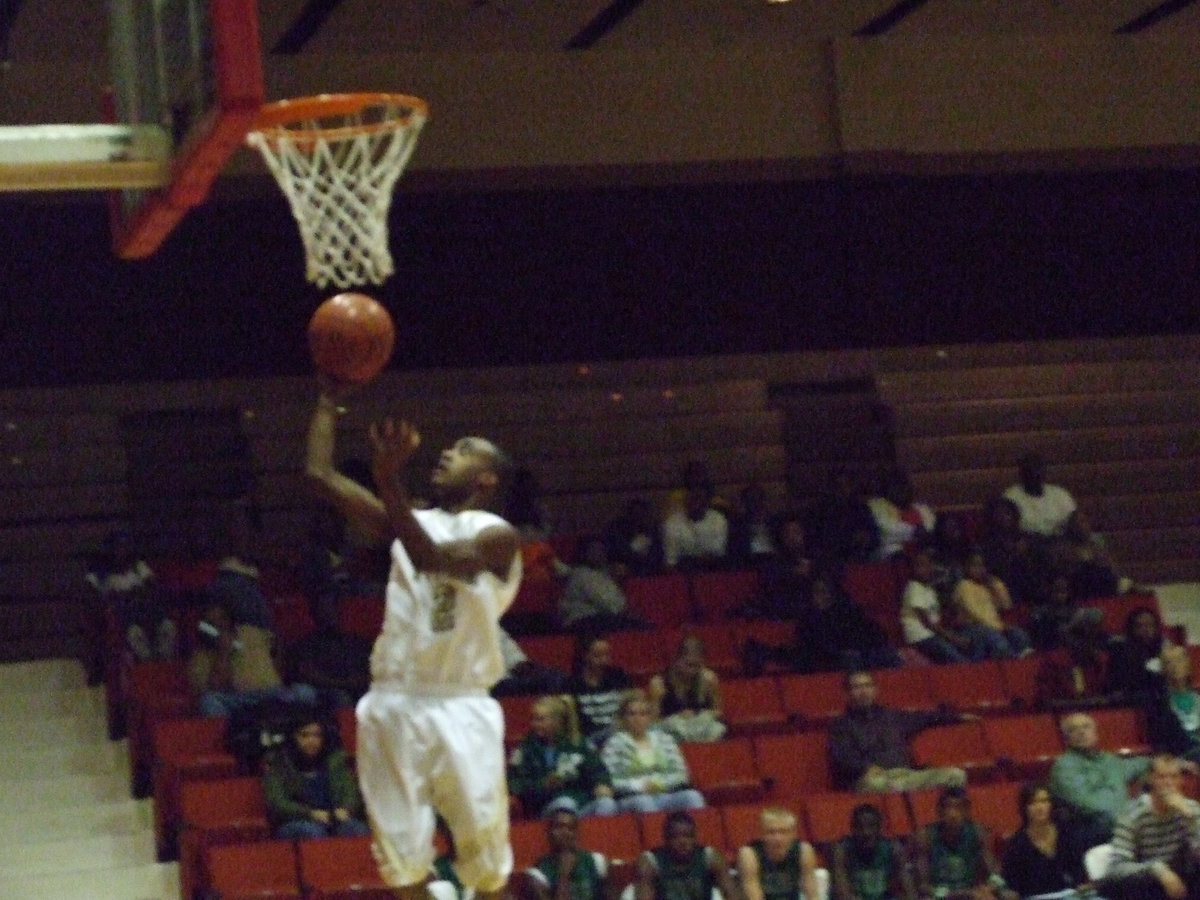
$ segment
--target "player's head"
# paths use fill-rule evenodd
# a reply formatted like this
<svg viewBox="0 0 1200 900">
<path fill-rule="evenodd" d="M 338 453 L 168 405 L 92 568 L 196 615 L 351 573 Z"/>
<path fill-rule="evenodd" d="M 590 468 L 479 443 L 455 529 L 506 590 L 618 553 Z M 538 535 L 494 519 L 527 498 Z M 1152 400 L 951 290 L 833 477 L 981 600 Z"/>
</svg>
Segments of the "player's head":
<svg viewBox="0 0 1200 900">
<path fill-rule="evenodd" d="M 762 810 L 759 816 L 764 850 L 769 857 L 776 860 L 782 859 L 786 855 L 797 838 L 798 832 L 796 815 L 789 810 L 781 807 L 767 807 Z"/>
<path fill-rule="evenodd" d="M 431 485 L 439 503 L 445 506 L 467 506 L 484 505 L 499 493 L 512 468 L 510 459 L 496 444 L 481 437 L 469 436 L 460 439 L 442 452 L 431 476 Z"/>
<path fill-rule="evenodd" d="M 559 808 L 549 813 L 546 819 L 547 825 L 547 836 L 550 849 L 555 852 L 576 849 L 578 836 L 578 816 L 574 811 Z"/>
<path fill-rule="evenodd" d="M 882 815 L 877 807 L 869 803 L 864 803 L 855 807 L 851 815 L 850 827 L 853 840 L 858 846 L 866 848 L 874 847 L 882 835 Z"/>
<path fill-rule="evenodd" d="M 676 811 L 668 815 L 663 824 L 663 836 L 664 844 L 670 853 L 676 858 L 683 859 L 690 857 L 697 844 L 697 829 L 695 821 L 691 815 L 684 811 Z"/>
</svg>

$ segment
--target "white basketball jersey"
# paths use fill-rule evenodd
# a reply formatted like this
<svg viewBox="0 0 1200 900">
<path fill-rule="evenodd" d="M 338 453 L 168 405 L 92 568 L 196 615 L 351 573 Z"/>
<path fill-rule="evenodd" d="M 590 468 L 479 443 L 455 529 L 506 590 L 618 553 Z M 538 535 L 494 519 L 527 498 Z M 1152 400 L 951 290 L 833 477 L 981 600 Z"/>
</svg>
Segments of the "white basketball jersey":
<svg viewBox="0 0 1200 900">
<path fill-rule="evenodd" d="M 521 559 L 517 552 L 504 580 L 489 571 L 482 571 L 470 581 L 416 570 L 399 540 L 392 542 L 391 563 L 383 627 L 373 649 L 371 663 L 373 681 L 425 689 L 490 689 L 505 673 L 499 638 L 499 619 L 513 601 L 522 576 Z M 413 511 L 420 524 L 436 544 L 473 539 L 486 528 L 507 524 L 497 515 L 479 509 L 453 513 L 434 509 Z"/>
</svg>

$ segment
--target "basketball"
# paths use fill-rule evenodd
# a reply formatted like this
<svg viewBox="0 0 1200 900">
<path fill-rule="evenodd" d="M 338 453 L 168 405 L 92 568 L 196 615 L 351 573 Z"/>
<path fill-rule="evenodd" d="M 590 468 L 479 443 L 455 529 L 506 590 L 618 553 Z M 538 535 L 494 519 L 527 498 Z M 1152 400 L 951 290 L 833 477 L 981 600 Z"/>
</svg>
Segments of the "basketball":
<svg viewBox="0 0 1200 900">
<path fill-rule="evenodd" d="M 342 382 L 366 383 L 378 375 L 388 363 L 393 350 L 395 333 L 392 318 L 385 308 L 371 297 L 361 293 L 347 292 L 328 299 L 316 309 L 308 325 L 309 347 L 314 364 L 318 371 Z"/>
</svg>

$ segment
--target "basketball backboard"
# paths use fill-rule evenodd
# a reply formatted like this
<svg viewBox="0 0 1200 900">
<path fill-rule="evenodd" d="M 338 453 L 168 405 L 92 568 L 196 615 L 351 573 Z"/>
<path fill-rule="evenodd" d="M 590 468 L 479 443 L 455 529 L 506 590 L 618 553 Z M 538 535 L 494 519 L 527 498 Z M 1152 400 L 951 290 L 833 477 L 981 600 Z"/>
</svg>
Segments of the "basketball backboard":
<svg viewBox="0 0 1200 900">
<path fill-rule="evenodd" d="M 0 126 L 0 191 L 109 190 L 114 251 L 123 258 L 141 258 L 153 253 L 189 209 L 204 200 L 219 172 L 255 123 L 263 104 L 264 86 L 256 0 L 108 0 L 108 56 L 111 80 L 105 97 L 95 96 L 96 116 L 109 122 Z"/>
<path fill-rule="evenodd" d="M 168 181 L 159 188 L 124 188 L 112 193 L 111 208 L 114 248 L 121 258 L 141 258 L 153 253 L 189 209 L 203 201 L 221 169 L 255 123 L 265 95 L 256 0 L 110 0 L 109 54 L 112 73 L 112 113 L 115 123 L 130 126 L 154 125 L 164 130 L 170 151 Z"/>
</svg>

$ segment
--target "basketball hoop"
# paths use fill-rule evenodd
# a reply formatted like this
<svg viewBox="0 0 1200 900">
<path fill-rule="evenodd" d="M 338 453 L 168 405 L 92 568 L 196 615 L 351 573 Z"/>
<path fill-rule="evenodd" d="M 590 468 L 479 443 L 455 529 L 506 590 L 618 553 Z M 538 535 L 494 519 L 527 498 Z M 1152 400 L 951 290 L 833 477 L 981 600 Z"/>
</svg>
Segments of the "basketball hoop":
<svg viewBox="0 0 1200 900">
<path fill-rule="evenodd" d="M 306 278 L 320 287 L 346 288 L 368 283 L 380 284 L 395 270 L 388 244 L 387 219 L 394 185 L 409 160 L 429 112 L 424 101 L 410 96 L 380 93 L 326 95 L 282 101 L 263 106 L 255 129 L 247 135 L 247 144 L 257 147 L 288 199 L 300 229 L 306 256 Z"/>
</svg>

